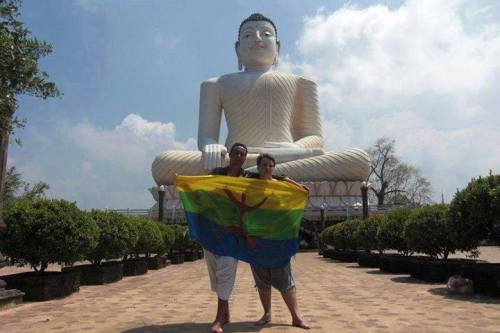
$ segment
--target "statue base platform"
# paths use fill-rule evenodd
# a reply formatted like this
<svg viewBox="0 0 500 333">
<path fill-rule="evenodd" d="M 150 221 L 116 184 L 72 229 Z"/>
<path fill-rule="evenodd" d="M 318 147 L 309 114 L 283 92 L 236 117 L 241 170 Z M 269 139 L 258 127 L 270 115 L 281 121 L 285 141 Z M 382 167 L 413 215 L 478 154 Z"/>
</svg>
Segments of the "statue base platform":
<svg viewBox="0 0 500 333">
<path fill-rule="evenodd" d="M 361 189 L 363 181 L 322 181 L 320 182 L 299 182 L 309 188 L 309 201 L 304 213 L 304 217 L 310 219 L 318 219 L 322 210 L 325 217 L 362 217 L 362 198 Z M 174 185 L 164 186 L 165 194 L 163 205 L 163 220 L 183 220 L 185 217 L 183 207 Z M 159 198 L 158 187 L 152 187 L 149 190 L 156 202 L 149 211 L 150 217 L 156 219 L 159 215 L 158 211 L 159 207 L 158 202 Z"/>
</svg>

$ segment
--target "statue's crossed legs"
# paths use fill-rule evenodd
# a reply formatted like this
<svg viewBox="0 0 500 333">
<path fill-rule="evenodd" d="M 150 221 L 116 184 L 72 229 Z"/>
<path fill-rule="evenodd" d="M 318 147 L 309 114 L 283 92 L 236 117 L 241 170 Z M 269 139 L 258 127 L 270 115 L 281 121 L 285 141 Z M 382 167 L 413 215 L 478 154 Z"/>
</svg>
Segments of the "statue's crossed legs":
<svg viewBox="0 0 500 333">
<path fill-rule="evenodd" d="M 283 174 L 297 181 L 363 181 L 367 178 L 370 168 L 370 159 L 368 154 L 364 151 L 360 149 L 349 149 L 338 152 L 327 153 L 320 155 L 277 164 L 274 173 L 278 175 Z M 155 159 L 152 165 L 152 174 L 154 179 L 158 185 L 172 185 L 175 174 L 190 175 L 201 175 L 208 174 L 208 170 L 203 169 L 202 157 L 202 153 L 198 151 L 168 151 L 159 154 Z M 258 155 L 249 153 L 246 160 L 244 167 L 251 171 L 256 171 L 256 159 Z M 227 165 L 229 160 L 228 156 L 226 155 L 225 165 Z"/>
</svg>

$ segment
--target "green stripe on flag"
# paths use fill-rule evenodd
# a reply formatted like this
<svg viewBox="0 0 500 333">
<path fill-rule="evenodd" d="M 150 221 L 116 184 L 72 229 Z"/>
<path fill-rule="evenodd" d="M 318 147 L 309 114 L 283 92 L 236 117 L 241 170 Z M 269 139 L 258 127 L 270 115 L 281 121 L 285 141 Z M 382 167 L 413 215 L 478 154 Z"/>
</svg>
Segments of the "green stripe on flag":
<svg viewBox="0 0 500 333">
<path fill-rule="evenodd" d="M 298 238 L 301 218 L 303 214 L 303 210 L 290 210 L 286 211 L 280 210 L 257 209 L 244 214 L 244 225 L 249 235 L 271 240 L 285 240 Z M 215 223 L 222 226 L 239 226 L 239 209 L 228 198 L 212 192 L 198 191 L 191 192 L 179 192 L 185 211 L 201 215 Z"/>
</svg>

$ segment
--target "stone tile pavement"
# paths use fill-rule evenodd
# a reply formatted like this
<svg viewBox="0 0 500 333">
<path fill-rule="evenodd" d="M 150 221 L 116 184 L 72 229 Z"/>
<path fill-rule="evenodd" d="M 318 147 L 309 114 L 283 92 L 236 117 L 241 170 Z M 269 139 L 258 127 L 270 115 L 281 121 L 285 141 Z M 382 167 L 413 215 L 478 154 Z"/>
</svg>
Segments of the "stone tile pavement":
<svg viewBox="0 0 500 333">
<path fill-rule="evenodd" d="M 389 275 L 374 269 L 359 268 L 356 264 L 337 263 L 313 253 L 300 253 L 291 261 L 295 273 L 300 309 L 304 317 L 313 327 L 311 332 L 500 332 L 500 299 L 483 296 L 448 296 L 444 285 L 423 283 L 403 275 Z M 210 323 L 215 314 L 216 298 L 209 290 L 209 284 L 204 260 L 172 266 L 137 277 L 128 277 L 117 283 L 103 286 L 82 286 L 79 292 L 63 299 L 37 303 L 27 303 L 0 312 L 0 332 L 118 332 L 135 333 L 158 332 L 208 332 Z M 232 323 L 225 326 L 225 332 L 303 332 L 290 326 L 291 320 L 287 309 L 279 294 L 273 290 L 273 324 L 262 327 L 255 327 L 252 322 L 259 318 L 262 312 L 257 293 L 254 289 L 250 267 L 240 261 L 235 290 L 230 301 Z M 499 258 L 495 252 L 491 258 Z M 2 270 L 0 275 L 9 274 Z"/>
</svg>

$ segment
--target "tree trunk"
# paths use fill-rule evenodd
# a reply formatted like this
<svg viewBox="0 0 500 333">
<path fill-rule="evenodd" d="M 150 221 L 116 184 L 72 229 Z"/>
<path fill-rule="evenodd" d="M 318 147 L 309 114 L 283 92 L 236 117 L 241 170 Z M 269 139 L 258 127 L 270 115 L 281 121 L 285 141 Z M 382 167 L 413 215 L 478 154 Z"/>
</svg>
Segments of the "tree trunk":
<svg viewBox="0 0 500 333">
<path fill-rule="evenodd" d="M 384 199 L 385 195 L 382 193 L 381 193 L 377 195 L 377 202 L 378 208 L 382 208 L 384 204 Z"/>
<path fill-rule="evenodd" d="M 4 196 L 5 184 L 6 173 L 7 163 L 7 156 L 9 140 L 9 133 L 6 129 L 5 131 L 0 131 L 0 234 L 4 230 L 6 226 L 3 221 L 2 214 Z"/>
<path fill-rule="evenodd" d="M 376 192 L 377 200 L 377 204 L 379 208 L 383 208 L 384 202 L 385 200 L 386 190 L 388 186 L 388 184 L 386 181 L 382 182 L 382 183 L 380 191 L 377 194 Z"/>
</svg>

